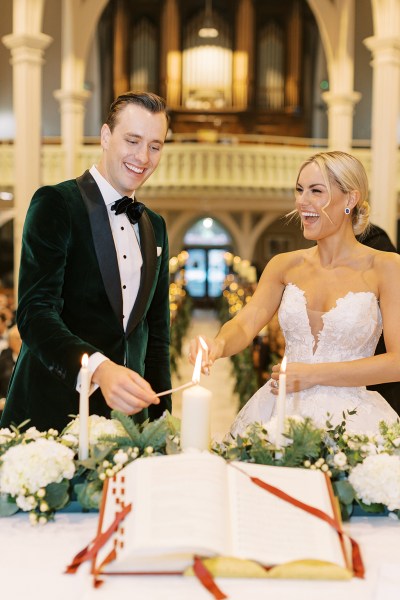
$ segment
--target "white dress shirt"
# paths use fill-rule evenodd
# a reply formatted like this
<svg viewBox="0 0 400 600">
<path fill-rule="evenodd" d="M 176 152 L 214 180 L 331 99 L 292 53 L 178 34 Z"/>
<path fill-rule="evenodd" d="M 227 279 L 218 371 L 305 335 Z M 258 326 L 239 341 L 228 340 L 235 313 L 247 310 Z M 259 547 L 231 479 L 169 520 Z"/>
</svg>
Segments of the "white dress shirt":
<svg viewBox="0 0 400 600">
<path fill-rule="evenodd" d="M 140 240 L 138 224 L 132 225 L 124 212 L 118 216 L 111 209 L 112 204 L 122 196 L 118 193 L 100 173 L 94 164 L 89 171 L 95 180 L 99 188 L 106 206 L 116 251 L 120 275 L 123 304 L 123 327 L 125 331 L 127 323 L 137 297 L 140 283 L 140 277 L 143 261 L 140 246 Z M 100 364 L 109 358 L 100 353 L 95 353 L 89 357 L 88 369 L 92 374 Z M 76 390 L 80 391 L 80 375 L 78 375 Z M 92 384 L 90 393 L 97 389 L 98 385 Z"/>
</svg>

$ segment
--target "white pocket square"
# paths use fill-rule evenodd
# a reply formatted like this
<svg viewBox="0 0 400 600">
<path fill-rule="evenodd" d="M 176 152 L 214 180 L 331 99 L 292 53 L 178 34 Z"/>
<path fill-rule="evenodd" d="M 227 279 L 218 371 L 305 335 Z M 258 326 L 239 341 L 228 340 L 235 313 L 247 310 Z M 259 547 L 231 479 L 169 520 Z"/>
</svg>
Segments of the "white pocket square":
<svg viewBox="0 0 400 600">
<path fill-rule="evenodd" d="M 162 251 L 162 247 L 157 246 L 157 257 L 158 257 L 160 256 Z"/>
</svg>

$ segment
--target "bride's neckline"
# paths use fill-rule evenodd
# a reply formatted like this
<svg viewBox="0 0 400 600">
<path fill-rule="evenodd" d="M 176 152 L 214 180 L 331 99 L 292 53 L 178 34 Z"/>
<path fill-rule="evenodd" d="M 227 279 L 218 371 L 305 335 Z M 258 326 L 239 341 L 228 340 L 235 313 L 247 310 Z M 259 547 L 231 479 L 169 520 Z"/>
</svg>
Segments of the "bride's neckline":
<svg viewBox="0 0 400 600">
<path fill-rule="evenodd" d="M 319 313 L 323 316 L 327 314 L 336 309 L 340 300 L 343 300 L 352 295 L 358 295 L 365 294 L 373 296 L 376 300 L 379 305 L 379 300 L 374 292 L 369 290 L 365 291 L 349 291 L 343 296 L 337 298 L 334 303 L 332 307 L 326 311 L 318 311 L 314 309 L 309 308 L 309 304 L 306 295 L 305 291 L 301 289 L 298 285 L 292 282 L 288 282 L 285 286 L 285 288 L 289 286 L 293 286 L 295 288 L 301 293 L 305 303 L 306 309 L 308 311 Z"/>
<path fill-rule="evenodd" d="M 358 292 L 349 291 L 342 297 L 337 298 L 334 305 L 327 311 L 314 311 L 308 308 L 308 303 L 305 292 L 295 283 L 290 282 L 286 284 L 285 289 L 290 286 L 295 289 L 300 293 L 303 300 L 306 316 L 308 323 L 309 333 L 313 342 L 312 353 L 314 357 L 317 352 L 323 335 L 325 330 L 325 317 L 337 309 L 340 300 L 344 300 L 353 295 L 371 295 L 376 301 L 379 307 L 379 301 L 375 293 L 371 291 L 356 291 Z M 320 321 L 321 328 L 316 327 L 315 319 L 309 320 L 312 312 L 318 313 Z"/>
</svg>

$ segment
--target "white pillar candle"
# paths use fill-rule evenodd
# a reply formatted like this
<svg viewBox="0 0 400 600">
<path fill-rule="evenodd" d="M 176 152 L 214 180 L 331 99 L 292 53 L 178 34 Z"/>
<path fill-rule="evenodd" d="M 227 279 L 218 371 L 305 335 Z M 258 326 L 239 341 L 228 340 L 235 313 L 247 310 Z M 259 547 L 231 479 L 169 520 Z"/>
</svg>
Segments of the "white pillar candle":
<svg viewBox="0 0 400 600">
<path fill-rule="evenodd" d="M 84 460 L 88 458 L 89 452 L 89 398 L 90 382 L 91 376 L 88 367 L 88 355 L 84 354 L 82 358 L 80 374 L 80 382 L 81 386 L 80 388 L 79 411 L 79 451 L 78 455 L 80 460 Z"/>
<path fill-rule="evenodd" d="M 276 412 L 277 416 L 276 443 L 276 445 L 279 449 L 283 444 L 283 439 L 286 403 L 286 357 L 284 357 L 282 361 L 280 370 L 279 379 L 279 388 L 277 402 L 277 408 Z"/>
<path fill-rule="evenodd" d="M 190 449 L 205 450 L 209 450 L 210 445 L 211 413 L 211 405 L 212 393 L 198 384 L 183 391 L 182 396 L 181 442 L 181 449 L 184 451 Z"/>
</svg>

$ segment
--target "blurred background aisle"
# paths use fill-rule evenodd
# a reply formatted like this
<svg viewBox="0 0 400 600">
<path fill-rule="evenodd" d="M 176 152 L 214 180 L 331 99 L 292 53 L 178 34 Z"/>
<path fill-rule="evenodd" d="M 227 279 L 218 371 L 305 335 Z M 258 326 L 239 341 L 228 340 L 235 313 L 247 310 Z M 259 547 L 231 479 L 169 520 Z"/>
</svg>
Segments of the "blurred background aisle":
<svg viewBox="0 0 400 600">
<path fill-rule="evenodd" d="M 238 397 L 233 391 L 235 382 L 232 372 L 232 367 L 230 359 L 220 359 L 214 364 L 209 377 L 202 375 L 200 384 L 212 392 L 211 431 L 212 438 L 220 440 L 228 431 L 238 411 Z M 178 372 L 173 375 L 173 388 L 191 380 L 193 372 L 193 366 L 189 363 L 188 356 L 189 343 L 192 338 L 200 334 L 208 337 L 215 336 L 221 325 L 217 318 L 214 310 L 197 308 L 193 310 L 191 322 L 182 346 L 182 356 L 178 361 Z M 181 417 L 182 391 L 178 391 L 173 396 L 173 415 L 179 418 Z"/>
</svg>

